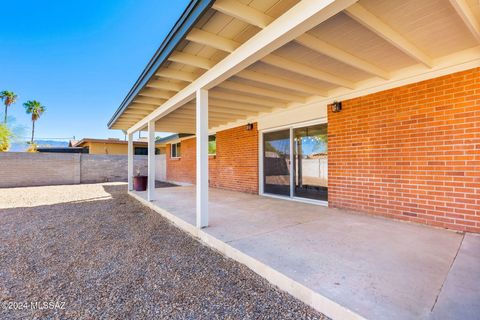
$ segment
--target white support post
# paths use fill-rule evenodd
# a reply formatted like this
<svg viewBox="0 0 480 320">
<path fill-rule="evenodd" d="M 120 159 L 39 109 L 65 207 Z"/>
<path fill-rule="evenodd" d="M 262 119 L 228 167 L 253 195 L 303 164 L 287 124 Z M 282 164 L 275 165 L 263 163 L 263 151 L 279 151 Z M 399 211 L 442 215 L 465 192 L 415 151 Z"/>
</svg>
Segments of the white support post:
<svg viewBox="0 0 480 320">
<path fill-rule="evenodd" d="M 156 167 L 155 158 L 155 121 L 153 120 L 148 122 L 148 178 L 147 195 L 148 201 L 153 201 L 155 196 L 155 165 Z"/>
<path fill-rule="evenodd" d="M 133 133 L 129 133 L 131 134 L 128 134 L 128 150 L 127 163 L 128 171 L 127 169 L 128 175 L 128 190 L 131 191 L 133 190 L 133 177 L 134 173 L 133 172 L 134 168 L 133 167 L 134 163 L 133 158 Z"/>
<path fill-rule="evenodd" d="M 208 144 L 208 91 L 204 89 L 198 89 L 196 92 L 196 224 L 197 228 L 203 228 L 208 226 Z"/>
</svg>

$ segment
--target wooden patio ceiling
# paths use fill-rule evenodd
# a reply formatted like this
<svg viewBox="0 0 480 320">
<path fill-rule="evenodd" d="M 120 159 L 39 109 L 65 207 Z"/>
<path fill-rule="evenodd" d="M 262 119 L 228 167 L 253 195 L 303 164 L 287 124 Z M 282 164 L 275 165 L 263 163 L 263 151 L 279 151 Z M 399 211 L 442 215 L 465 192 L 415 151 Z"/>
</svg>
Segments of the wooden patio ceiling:
<svg viewBox="0 0 480 320">
<path fill-rule="evenodd" d="M 209 125 L 211 130 L 242 122 L 252 121 L 262 115 L 277 110 L 319 101 L 324 101 L 366 88 L 417 74 L 424 74 L 451 64 L 468 62 L 480 55 L 480 4 L 475 0 L 360 0 L 310 30 L 256 61 L 209 90 Z M 296 0 L 216 0 L 213 5 L 200 19 L 169 57 L 167 62 L 160 67 L 111 126 L 112 129 L 129 129 L 216 65 L 259 32 L 300 2 Z M 156 131 L 183 132 L 195 132 L 195 101 L 191 101 L 156 120 Z"/>
</svg>

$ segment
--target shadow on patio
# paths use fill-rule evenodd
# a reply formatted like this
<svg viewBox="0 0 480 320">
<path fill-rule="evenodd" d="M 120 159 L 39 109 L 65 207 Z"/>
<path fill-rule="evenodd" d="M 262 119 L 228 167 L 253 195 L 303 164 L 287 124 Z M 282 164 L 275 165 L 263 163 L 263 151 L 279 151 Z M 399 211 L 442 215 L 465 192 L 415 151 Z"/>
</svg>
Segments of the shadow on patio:
<svg viewBox="0 0 480 320">
<path fill-rule="evenodd" d="M 473 319 L 480 311 L 480 295 L 476 289 L 480 283 L 480 237 L 419 225 L 394 221 L 320 206 L 210 188 L 209 211 L 210 227 L 200 230 L 192 228 L 195 224 L 195 188 L 191 186 L 156 189 L 156 200 L 149 204 L 185 229 L 197 234 L 206 233 L 208 242 L 213 237 L 325 297 L 362 316 L 371 319 L 386 319 L 451 318 Z M 135 196 L 146 203 L 146 192 L 134 192 Z"/>
</svg>

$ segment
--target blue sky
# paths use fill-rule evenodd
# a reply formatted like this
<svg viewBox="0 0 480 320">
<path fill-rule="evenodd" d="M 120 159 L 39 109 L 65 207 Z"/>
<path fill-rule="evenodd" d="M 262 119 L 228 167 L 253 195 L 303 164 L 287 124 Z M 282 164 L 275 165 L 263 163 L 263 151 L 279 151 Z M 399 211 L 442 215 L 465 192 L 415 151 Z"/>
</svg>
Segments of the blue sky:
<svg viewBox="0 0 480 320">
<path fill-rule="evenodd" d="M 2 1 L 2 15 L 0 22 L 0 90 L 11 90 L 19 95 L 19 101 L 8 110 L 17 127 L 24 127 L 24 135 L 29 136 L 31 125 L 29 116 L 25 114 L 22 103 L 28 100 L 39 100 L 48 110 L 36 125 L 36 138 L 93 137 L 97 138 L 124 137 L 120 130 L 107 130 L 106 124 L 166 35 L 188 4 L 188 0 L 169 1 L 165 0 L 84 0 L 80 1 L 50 0 L 42 1 L 34 0 Z M 0 112 L 3 120 L 3 105 Z"/>
</svg>

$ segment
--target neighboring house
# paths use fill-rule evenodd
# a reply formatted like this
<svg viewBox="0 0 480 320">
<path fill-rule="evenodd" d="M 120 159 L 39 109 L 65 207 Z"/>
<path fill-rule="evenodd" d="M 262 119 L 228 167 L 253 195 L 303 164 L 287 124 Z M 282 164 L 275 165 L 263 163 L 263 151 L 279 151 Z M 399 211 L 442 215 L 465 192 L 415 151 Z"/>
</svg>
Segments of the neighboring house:
<svg viewBox="0 0 480 320">
<path fill-rule="evenodd" d="M 69 146 L 77 148 L 82 148 L 86 149 L 88 154 L 99 154 L 122 155 L 126 155 L 128 151 L 128 145 L 127 141 L 112 138 L 106 139 L 99 139 L 85 138 L 78 141 L 74 142 Z M 148 151 L 148 143 L 145 141 L 134 141 L 133 144 L 134 155 L 147 155 Z M 157 144 L 155 153 L 158 154 L 165 153 L 165 148 L 164 144 Z"/>
<path fill-rule="evenodd" d="M 88 149 L 87 149 L 80 147 L 37 147 L 37 152 L 48 153 L 88 153 Z"/>
<path fill-rule="evenodd" d="M 197 227 L 208 226 L 208 186 L 356 210 L 386 217 L 463 231 L 480 232 L 480 98 L 480 10 L 474 1 L 406 1 L 306 1 L 276 0 L 254 1 L 247 5 L 239 1 L 193 0 L 166 38 L 108 124 L 110 129 L 127 130 L 130 143 L 135 132 L 148 129 L 149 143 L 153 144 L 156 131 L 194 133 L 194 138 L 180 137 L 167 143 L 167 180 L 197 184 Z M 148 199 L 154 198 L 154 184 L 149 183 Z M 215 156 L 209 156 L 211 145 L 215 140 Z M 155 173 L 155 166 L 149 168 L 150 177 Z"/>
</svg>

